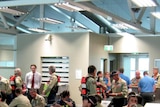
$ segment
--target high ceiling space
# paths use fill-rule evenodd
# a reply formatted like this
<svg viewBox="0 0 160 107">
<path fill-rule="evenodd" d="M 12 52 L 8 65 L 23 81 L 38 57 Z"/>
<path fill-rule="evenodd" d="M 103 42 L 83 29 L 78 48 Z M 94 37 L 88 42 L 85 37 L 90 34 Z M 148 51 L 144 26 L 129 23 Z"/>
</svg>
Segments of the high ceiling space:
<svg viewBox="0 0 160 107">
<path fill-rule="evenodd" d="M 0 0 L 0 33 L 15 34 L 28 33 L 26 34 L 47 32 L 51 33 L 64 32 L 87 32 L 89 31 L 98 33 L 109 34 L 125 32 L 130 33 L 135 35 L 138 34 L 160 34 L 160 19 L 156 18 L 153 14 L 153 12 L 160 12 L 160 0 L 152 0 L 157 5 L 151 6 L 139 6 L 135 4 L 132 0 Z M 147 0 L 141 0 L 147 4 Z M 71 9 L 71 7 L 76 7 L 76 9 Z"/>
</svg>

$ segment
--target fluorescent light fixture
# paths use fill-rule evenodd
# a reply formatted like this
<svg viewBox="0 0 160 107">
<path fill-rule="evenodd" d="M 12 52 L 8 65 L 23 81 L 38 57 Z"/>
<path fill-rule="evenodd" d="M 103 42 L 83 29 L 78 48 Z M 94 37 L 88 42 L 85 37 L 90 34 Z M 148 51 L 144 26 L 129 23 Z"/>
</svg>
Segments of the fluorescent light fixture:
<svg viewBox="0 0 160 107">
<path fill-rule="evenodd" d="M 157 18 L 160 19 L 160 12 L 151 12 L 152 15 Z"/>
<path fill-rule="evenodd" d="M 153 7 L 157 6 L 157 4 L 155 0 L 131 0 L 133 3 L 139 7 Z"/>
<path fill-rule="evenodd" d="M 130 29 L 124 24 L 112 24 L 112 26 L 117 28 L 120 29 Z"/>
<path fill-rule="evenodd" d="M 45 33 L 50 31 L 45 29 L 39 28 L 28 28 L 28 30 L 34 31 L 36 31 L 34 32 Z"/>
<path fill-rule="evenodd" d="M 46 18 L 37 18 L 36 20 L 43 22 L 54 24 L 60 24 L 65 22 L 57 20 L 56 19 Z"/>
<path fill-rule="evenodd" d="M 0 7 L 0 12 L 3 12 L 15 15 L 19 15 L 26 14 L 26 12 L 19 10 L 7 7 Z"/>
<path fill-rule="evenodd" d="M 61 2 L 59 3 L 58 3 L 53 4 L 57 7 L 70 11 L 80 11 L 85 10 L 77 6 L 73 5 L 68 2 Z"/>
</svg>

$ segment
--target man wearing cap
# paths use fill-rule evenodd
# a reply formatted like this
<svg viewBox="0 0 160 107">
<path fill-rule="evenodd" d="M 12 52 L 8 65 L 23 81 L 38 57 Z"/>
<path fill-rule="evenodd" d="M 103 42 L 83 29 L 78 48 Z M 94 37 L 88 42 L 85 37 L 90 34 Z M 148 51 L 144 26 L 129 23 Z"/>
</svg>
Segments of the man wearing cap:
<svg viewBox="0 0 160 107">
<path fill-rule="evenodd" d="M 111 71 L 111 77 L 112 75 L 113 79 L 111 87 L 111 93 L 108 93 L 110 94 L 108 95 L 113 97 L 112 101 L 112 105 L 115 107 L 122 107 L 125 103 L 128 92 L 127 84 L 126 84 L 125 80 L 124 80 L 119 77 L 119 73 L 117 71 L 113 71 L 112 73 Z"/>
</svg>

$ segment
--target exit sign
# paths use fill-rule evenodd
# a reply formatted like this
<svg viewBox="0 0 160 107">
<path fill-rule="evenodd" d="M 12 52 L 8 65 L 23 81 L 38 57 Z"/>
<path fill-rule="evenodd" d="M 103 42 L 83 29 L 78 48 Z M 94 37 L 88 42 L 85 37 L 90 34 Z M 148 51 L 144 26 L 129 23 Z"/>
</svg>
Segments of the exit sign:
<svg viewBox="0 0 160 107">
<path fill-rule="evenodd" d="M 104 50 L 107 51 L 113 51 L 113 45 L 104 45 Z"/>
</svg>

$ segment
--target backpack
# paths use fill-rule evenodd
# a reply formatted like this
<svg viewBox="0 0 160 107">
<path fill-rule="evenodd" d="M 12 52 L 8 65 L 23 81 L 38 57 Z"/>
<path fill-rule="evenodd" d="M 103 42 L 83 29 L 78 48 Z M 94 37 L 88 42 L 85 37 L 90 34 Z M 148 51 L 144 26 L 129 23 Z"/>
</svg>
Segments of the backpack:
<svg viewBox="0 0 160 107">
<path fill-rule="evenodd" d="M 86 96 L 87 95 L 89 90 L 87 89 L 86 85 L 87 79 L 90 77 L 82 77 L 81 80 L 80 90 L 81 92 L 81 96 Z"/>
</svg>

